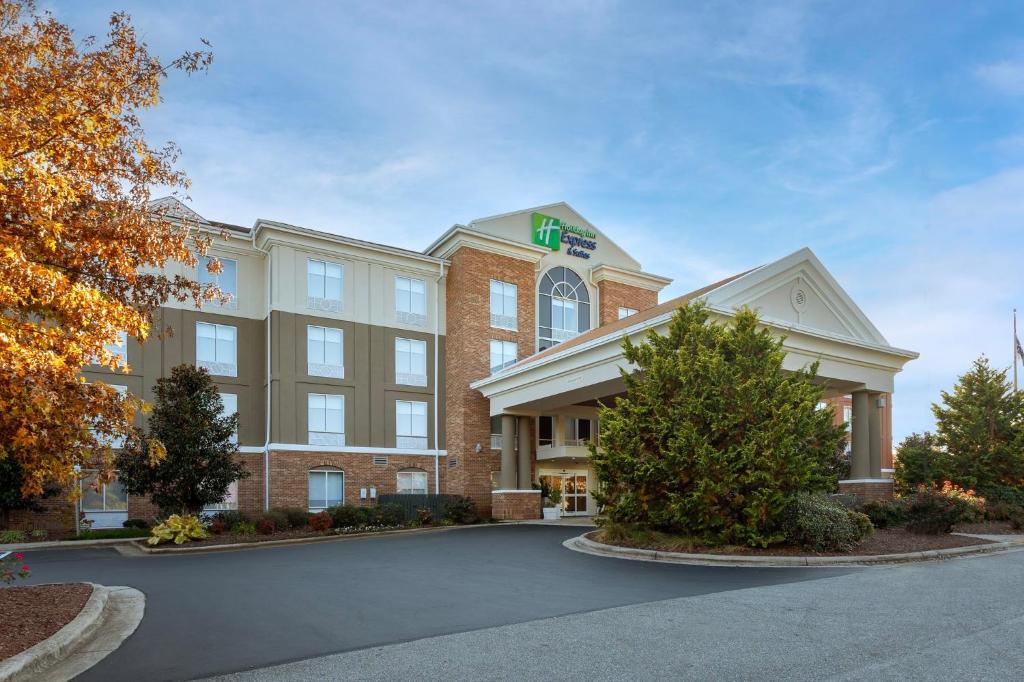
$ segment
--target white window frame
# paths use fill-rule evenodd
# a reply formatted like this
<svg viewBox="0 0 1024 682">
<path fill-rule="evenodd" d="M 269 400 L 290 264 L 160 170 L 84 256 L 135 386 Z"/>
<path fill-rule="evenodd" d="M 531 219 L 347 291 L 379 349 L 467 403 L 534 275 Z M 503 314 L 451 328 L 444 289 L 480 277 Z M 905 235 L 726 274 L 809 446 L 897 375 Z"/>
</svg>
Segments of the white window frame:
<svg viewBox="0 0 1024 682">
<path fill-rule="evenodd" d="M 343 379 L 345 375 L 344 368 L 344 334 L 342 329 L 316 325 L 307 325 L 307 372 L 308 376 L 314 376 Z M 339 348 L 338 363 L 328 362 L 327 350 L 328 344 L 336 342 L 330 337 L 335 337 Z M 319 356 L 323 358 L 324 362 L 314 362 L 313 344 L 320 343 Z M 318 341 L 314 339 L 315 334 L 322 336 Z"/>
<path fill-rule="evenodd" d="M 518 286 L 514 284 L 492 279 L 490 283 L 490 327 L 504 329 L 518 331 Z"/>
<path fill-rule="evenodd" d="M 396 320 L 401 323 L 421 327 L 426 326 L 427 321 L 426 314 L 426 284 L 425 280 L 403 275 L 396 275 L 394 279 L 394 292 Z"/>
<path fill-rule="evenodd" d="M 516 363 L 518 356 L 518 344 L 515 342 L 491 339 L 489 348 L 490 352 L 489 358 L 490 370 L 492 374 L 496 373 Z"/>
<path fill-rule="evenodd" d="M 238 308 L 238 260 L 221 256 L 213 256 L 207 255 L 197 257 L 197 279 L 200 284 L 215 284 L 222 294 L 230 294 L 230 300 L 223 304 L 218 300 L 210 301 L 206 304 L 233 310 Z M 206 269 L 211 260 L 221 261 L 223 267 L 221 273 L 211 273 Z M 232 274 L 230 286 L 221 279 Z M 232 264 L 229 269 L 228 263 Z"/>
<path fill-rule="evenodd" d="M 103 506 L 99 508 L 94 508 L 86 507 L 85 496 L 85 491 L 91 487 L 86 483 L 90 479 L 94 479 L 98 474 L 98 470 L 85 470 L 79 482 L 81 498 L 80 508 L 82 512 L 95 513 L 127 513 L 128 507 L 128 494 L 124 492 L 124 507 L 119 509 L 111 508 L 107 508 L 107 497 L 106 490 L 108 483 L 101 484 L 98 493 L 102 501 Z"/>
<path fill-rule="evenodd" d="M 427 426 L 429 411 L 427 401 L 396 400 L 395 413 L 396 448 L 417 449 L 426 449 L 428 445 L 428 426 Z"/>
<path fill-rule="evenodd" d="M 229 325 L 224 325 L 213 323 L 196 321 L 196 366 L 207 369 L 211 375 L 237 377 L 238 332 L 236 327 Z M 212 328 L 214 343 L 214 360 L 200 359 L 200 332 L 201 328 Z M 220 345 L 222 341 L 221 337 L 222 333 L 226 334 L 226 330 L 231 330 L 232 342 L 231 352 L 222 354 Z M 227 343 L 227 337 L 222 340 Z"/>
<path fill-rule="evenodd" d="M 397 494 L 429 494 L 429 478 L 426 471 L 418 470 L 409 470 L 407 471 L 398 471 L 396 477 L 396 490 Z M 420 481 L 422 482 L 422 486 L 415 484 Z M 402 482 L 405 478 L 405 483 Z"/>
<path fill-rule="evenodd" d="M 627 307 L 618 307 L 618 319 L 623 319 L 632 315 L 636 314 L 639 310 Z"/>
<path fill-rule="evenodd" d="M 345 404 L 344 395 L 338 394 L 308 393 L 307 398 L 307 428 L 308 442 L 312 445 L 345 446 Z M 330 426 L 328 418 L 331 412 L 338 412 L 340 416 L 340 431 L 328 430 Z M 323 410 L 323 419 L 314 419 L 313 410 Z M 322 424 L 324 429 L 313 429 Z"/>
<path fill-rule="evenodd" d="M 307 471 L 307 497 L 308 495 L 310 482 L 314 479 L 315 475 L 322 475 L 323 480 L 324 500 L 325 506 L 312 506 L 312 498 L 308 497 L 307 502 L 309 506 L 307 507 L 310 512 L 319 512 L 344 503 L 345 497 L 345 472 L 339 469 L 317 468 Z M 327 492 L 329 488 L 328 481 L 331 475 L 338 475 L 341 479 L 341 496 L 339 500 L 335 501 L 327 498 Z"/>
<path fill-rule="evenodd" d="M 103 434 L 96 434 L 93 428 L 93 435 L 101 444 L 106 445 L 113 449 L 119 449 L 123 447 L 124 441 L 123 436 L 107 436 Z M 113 389 L 123 397 L 127 395 L 128 389 L 126 385 L 110 384 L 105 384 Z"/>
<path fill-rule="evenodd" d="M 313 258 L 307 258 L 307 275 L 306 279 L 307 299 L 306 308 L 314 310 L 339 313 L 343 311 L 344 287 L 344 265 L 336 262 Z M 338 279 L 338 294 L 337 298 L 327 295 L 330 289 L 328 280 Z M 316 285 L 310 280 L 314 277 L 321 277 L 323 281 Z M 323 273 L 314 273 L 313 270 L 319 266 L 323 268 Z"/>
<path fill-rule="evenodd" d="M 597 419 L 589 417 L 575 416 L 568 416 L 564 418 L 566 431 L 565 434 L 565 445 L 570 446 L 583 446 L 591 442 L 596 443 L 597 435 Z M 590 425 L 590 438 L 581 438 L 579 426 L 581 421 L 587 421 Z"/>
<path fill-rule="evenodd" d="M 398 384 L 423 387 L 427 385 L 427 371 L 426 366 L 427 346 L 426 341 L 401 337 L 395 337 L 395 383 Z M 422 359 L 421 363 L 414 362 L 417 357 Z M 419 353 L 413 351 L 420 348 Z M 422 367 L 416 367 L 418 363 Z"/>
<path fill-rule="evenodd" d="M 221 406 L 221 416 L 225 417 L 238 412 L 238 395 L 234 393 L 220 392 Z M 231 437 L 230 442 L 236 445 L 238 444 L 238 429 L 239 423 L 236 428 Z"/>
</svg>

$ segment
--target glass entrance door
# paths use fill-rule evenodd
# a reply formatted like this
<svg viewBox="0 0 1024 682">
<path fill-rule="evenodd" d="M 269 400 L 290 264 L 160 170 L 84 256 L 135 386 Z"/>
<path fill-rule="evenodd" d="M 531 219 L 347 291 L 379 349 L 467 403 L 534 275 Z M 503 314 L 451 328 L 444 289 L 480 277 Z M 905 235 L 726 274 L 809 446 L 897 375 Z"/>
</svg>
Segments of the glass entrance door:
<svg viewBox="0 0 1024 682">
<path fill-rule="evenodd" d="M 588 484 L 586 472 L 560 472 L 558 473 L 541 473 L 538 478 L 546 484 L 547 488 L 551 490 L 558 490 L 562 493 L 561 506 L 563 515 L 585 515 L 589 513 L 587 493 Z"/>
</svg>

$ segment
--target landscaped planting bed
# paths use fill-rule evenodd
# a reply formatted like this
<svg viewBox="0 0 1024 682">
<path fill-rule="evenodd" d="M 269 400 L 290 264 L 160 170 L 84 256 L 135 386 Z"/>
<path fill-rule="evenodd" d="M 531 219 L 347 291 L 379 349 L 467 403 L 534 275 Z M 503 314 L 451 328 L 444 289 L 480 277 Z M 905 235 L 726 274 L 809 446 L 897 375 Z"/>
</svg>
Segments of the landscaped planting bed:
<svg viewBox="0 0 1024 682">
<path fill-rule="evenodd" d="M 603 528 L 586 535 L 589 539 L 606 544 L 635 548 L 671 552 L 703 554 L 718 554 L 742 556 L 842 556 L 851 555 L 874 556 L 915 552 L 990 544 L 988 540 L 954 535 L 925 535 L 911 533 L 902 528 L 892 529 L 876 529 L 872 535 L 858 544 L 849 552 L 816 552 L 800 547 L 780 545 L 763 548 L 743 546 L 705 546 L 694 543 L 686 538 L 657 533 L 638 533 L 632 536 L 619 533 L 610 536 Z"/>
<path fill-rule="evenodd" d="M 92 586 L 85 584 L 58 584 L 54 585 L 7 587 L 0 588 L 0 622 L 3 634 L 0 638 L 0 660 L 13 656 L 50 637 L 75 618 L 87 602 L 92 592 Z"/>
<path fill-rule="evenodd" d="M 402 529 L 406 526 L 383 527 L 379 526 L 339 529 L 332 529 L 325 531 L 316 531 L 309 528 L 297 529 L 292 529 L 265 534 L 242 534 L 227 532 L 216 535 L 212 534 L 205 538 L 192 540 L 183 546 L 190 547 L 225 545 L 241 543 L 258 543 L 271 541 L 308 538 L 335 537 L 360 533 L 368 533 Z M 158 548 L 175 547 L 174 543 L 161 543 Z M 138 540 L 139 544 L 145 547 L 152 547 L 144 540 Z"/>
<path fill-rule="evenodd" d="M 990 520 L 976 523 L 969 523 L 961 524 L 956 527 L 956 532 L 960 533 L 983 534 L 1024 534 L 1024 530 L 1020 529 L 1014 529 L 1010 521 L 1000 521 Z"/>
</svg>

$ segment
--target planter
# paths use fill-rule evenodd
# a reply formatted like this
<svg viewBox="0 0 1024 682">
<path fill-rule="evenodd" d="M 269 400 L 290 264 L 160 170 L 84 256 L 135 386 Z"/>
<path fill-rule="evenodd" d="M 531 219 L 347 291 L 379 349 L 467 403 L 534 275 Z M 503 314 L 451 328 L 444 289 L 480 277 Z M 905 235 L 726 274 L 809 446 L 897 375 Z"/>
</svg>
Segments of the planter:
<svg viewBox="0 0 1024 682">
<path fill-rule="evenodd" d="M 546 520 L 556 520 L 561 518 L 561 510 L 557 507 L 543 507 L 543 518 Z"/>
</svg>

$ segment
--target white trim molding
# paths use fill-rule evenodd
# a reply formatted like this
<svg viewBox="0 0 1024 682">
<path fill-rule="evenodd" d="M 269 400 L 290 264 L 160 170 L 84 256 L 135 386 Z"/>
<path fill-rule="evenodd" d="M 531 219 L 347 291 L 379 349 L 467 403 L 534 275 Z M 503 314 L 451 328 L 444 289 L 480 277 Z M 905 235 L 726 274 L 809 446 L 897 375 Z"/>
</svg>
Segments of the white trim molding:
<svg viewBox="0 0 1024 682">
<path fill-rule="evenodd" d="M 864 479 L 850 479 L 837 481 L 840 484 L 871 483 L 884 483 L 889 484 L 893 483 L 893 479 L 889 478 L 866 478 Z"/>
<path fill-rule="evenodd" d="M 442 457 L 448 456 L 446 450 L 404 448 L 317 445 L 307 444 L 277 443 L 270 443 L 268 447 L 269 451 L 296 452 L 310 452 L 344 454 L 387 455 L 403 455 L 426 456 L 432 457 L 436 455 Z M 262 448 L 258 449 L 262 453 Z"/>
<path fill-rule="evenodd" d="M 591 280 L 595 284 L 606 280 L 658 292 L 668 285 L 672 283 L 673 279 L 649 273 L 627 269 L 607 264 L 599 264 L 591 269 Z"/>
<path fill-rule="evenodd" d="M 531 489 L 499 489 L 497 490 L 492 490 L 490 494 L 503 493 L 501 494 L 514 493 L 524 494 L 527 493 L 535 493 L 539 495 L 543 491 Z"/>
</svg>

